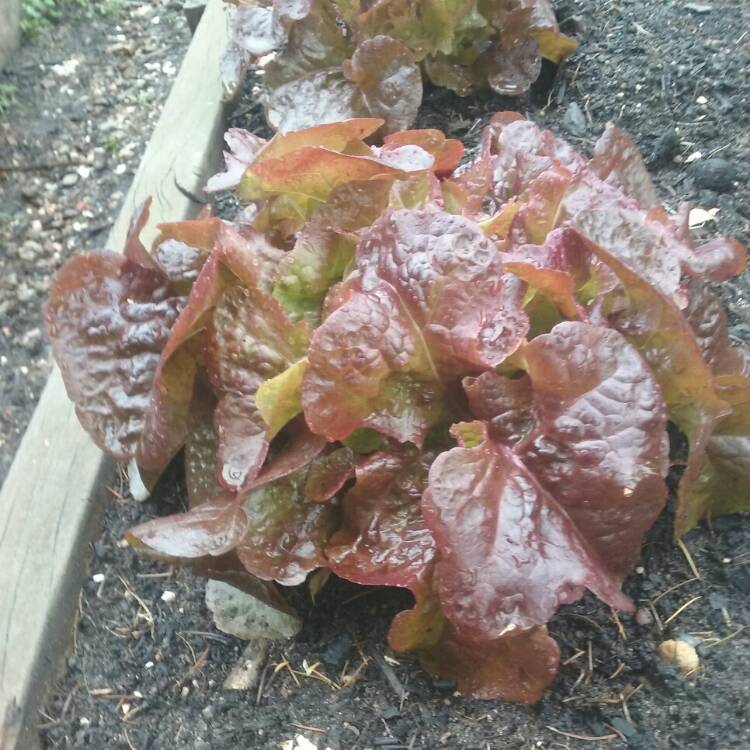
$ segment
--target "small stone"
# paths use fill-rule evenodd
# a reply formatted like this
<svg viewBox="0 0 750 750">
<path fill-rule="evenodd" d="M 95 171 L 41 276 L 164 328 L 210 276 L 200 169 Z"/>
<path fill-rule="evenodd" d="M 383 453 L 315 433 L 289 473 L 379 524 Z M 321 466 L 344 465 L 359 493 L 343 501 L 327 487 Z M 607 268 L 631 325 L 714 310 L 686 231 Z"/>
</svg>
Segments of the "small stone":
<svg viewBox="0 0 750 750">
<path fill-rule="evenodd" d="M 651 161 L 653 165 L 666 164 L 672 161 L 679 151 L 680 145 L 680 140 L 679 136 L 674 128 L 669 128 L 660 135 L 655 143 Z"/>
<path fill-rule="evenodd" d="M 643 626 L 647 626 L 653 624 L 654 621 L 652 613 L 646 608 L 638 608 L 635 613 L 635 620 L 638 625 Z"/>
<path fill-rule="evenodd" d="M 39 219 L 35 219 L 31 221 L 27 234 L 29 238 L 35 239 L 41 237 L 43 233 L 43 227 L 42 223 Z"/>
<path fill-rule="evenodd" d="M 226 677 L 223 684 L 224 690 L 249 690 L 257 683 L 268 652 L 269 643 L 267 639 L 260 638 L 252 640 L 247 643 L 239 660 Z"/>
<path fill-rule="evenodd" d="M 708 103 L 708 99 L 704 96 L 700 96 L 696 98 L 696 103 L 700 105 L 704 105 Z"/>
<path fill-rule="evenodd" d="M 571 102 L 564 115 L 562 121 L 562 127 L 572 135 L 580 137 L 586 133 L 587 129 L 587 122 L 584 114 L 579 105 L 575 102 Z"/>
<path fill-rule="evenodd" d="M 19 257 L 23 260 L 28 261 L 33 261 L 43 252 L 43 248 L 41 244 L 33 240 L 28 240 L 23 244 L 18 252 Z"/>
<path fill-rule="evenodd" d="M 39 196 L 39 185 L 30 184 L 25 186 L 21 190 L 21 194 L 25 200 L 31 203 L 37 203 Z"/>
<path fill-rule="evenodd" d="M 453 691 L 455 689 L 456 685 L 455 681 L 448 679 L 443 678 L 440 678 L 432 680 L 432 686 L 437 690 Z"/>
<path fill-rule="evenodd" d="M 101 573 L 97 573 L 92 576 L 92 579 L 94 583 L 102 583 L 105 579 L 105 575 Z"/>
<path fill-rule="evenodd" d="M 91 724 L 89 719 L 85 717 L 81 717 L 79 720 L 79 723 L 81 727 L 87 727 Z"/>
<path fill-rule="evenodd" d="M 25 283 L 21 283 L 17 289 L 17 297 L 19 301 L 23 302 L 27 302 L 35 298 L 35 291 Z"/>
<path fill-rule="evenodd" d="M 735 570 L 730 573 L 728 577 L 734 587 L 744 594 L 750 594 L 750 569 L 740 566 L 738 566 Z"/>
<path fill-rule="evenodd" d="M 732 163 L 725 159 L 719 158 L 712 158 L 696 161 L 689 169 L 689 173 L 697 187 L 712 190 L 718 192 L 730 192 L 733 188 L 733 182 L 736 176 L 736 170 Z"/>
<path fill-rule="evenodd" d="M 628 721 L 620 717 L 613 717 L 610 722 L 614 728 L 626 737 L 630 737 L 637 734 L 637 729 Z"/>
<path fill-rule="evenodd" d="M 162 593 L 161 598 L 165 603 L 170 603 L 176 600 L 176 593 L 173 591 L 167 590 Z"/>
<path fill-rule="evenodd" d="M 61 181 L 62 186 L 67 188 L 73 186 L 77 183 L 79 179 L 79 175 L 75 172 L 71 172 L 64 175 Z"/>
</svg>

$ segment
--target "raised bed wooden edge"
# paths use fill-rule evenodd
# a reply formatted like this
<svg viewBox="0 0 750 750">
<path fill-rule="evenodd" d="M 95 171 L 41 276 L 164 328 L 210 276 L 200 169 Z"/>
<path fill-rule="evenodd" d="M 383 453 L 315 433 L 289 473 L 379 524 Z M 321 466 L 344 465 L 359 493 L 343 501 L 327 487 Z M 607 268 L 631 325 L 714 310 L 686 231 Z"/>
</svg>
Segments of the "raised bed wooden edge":
<svg viewBox="0 0 750 750">
<path fill-rule="evenodd" d="M 38 710 L 49 682 L 67 650 L 88 556 L 86 548 L 93 536 L 114 470 L 79 425 L 56 367 L 47 382 L 0 493 L 0 750 L 26 750 L 38 746 Z M 207 174 L 216 166 L 225 120 L 218 61 L 228 39 L 222 0 L 209 0 L 108 241 L 107 248 L 122 248 L 133 210 L 149 195 L 153 196 L 150 225 L 143 235 L 145 243 L 153 239 L 156 222 L 192 217 L 200 207 L 190 196 L 200 195 Z"/>
</svg>

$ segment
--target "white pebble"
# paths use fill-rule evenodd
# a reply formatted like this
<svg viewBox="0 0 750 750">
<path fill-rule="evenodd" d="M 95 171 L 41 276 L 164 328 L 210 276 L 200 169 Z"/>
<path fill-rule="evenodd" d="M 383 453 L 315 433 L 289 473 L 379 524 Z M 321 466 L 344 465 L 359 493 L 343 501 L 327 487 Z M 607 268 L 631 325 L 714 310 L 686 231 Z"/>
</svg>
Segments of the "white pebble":
<svg viewBox="0 0 750 750">
<path fill-rule="evenodd" d="M 105 575 L 101 573 L 97 573 L 92 576 L 92 578 L 93 582 L 98 583 L 102 583 L 105 579 Z"/>
<path fill-rule="evenodd" d="M 168 590 L 163 592 L 160 599 L 166 603 L 172 603 L 176 598 L 176 592 Z"/>
</svg>

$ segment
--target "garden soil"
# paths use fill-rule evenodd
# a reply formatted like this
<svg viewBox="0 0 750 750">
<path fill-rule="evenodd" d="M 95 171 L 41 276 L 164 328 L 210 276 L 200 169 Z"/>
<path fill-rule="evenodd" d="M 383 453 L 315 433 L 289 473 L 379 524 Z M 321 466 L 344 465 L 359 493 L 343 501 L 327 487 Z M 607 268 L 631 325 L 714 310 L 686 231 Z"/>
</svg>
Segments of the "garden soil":
<svg viewBox="0 0 750 750">
<path fill-rule="evenodd" d="M 560 674 L 543 701 L 533 707 L 464 699 L 449 682 L 431 679 L 412 659 L 388 653 L 384 639 L 393 614 L 411 605 L 408 593 L 363 587 L 332 579 L 313 601 L 304 586 L 289 594 L 306 623 L 299 637 L 271 646 L 257 685 L 243 692 L 221 687 L 229 671 L 241 658 L 244 643 L 218 632 L 204 603 L 204 582 L 187 572 L 139 558 L 121 542 L 124 530 L 141 520 L 179 510 L 184 497 L 176 466 L 150 501 L 140 505 L 126 498 L 122 483 L 113 480 L 103 533 L 91 546 L 90 574 L 80 595 L 79 618 L 69 658 L 38 720 L 46 748 L 210 749 L 329 750 L 407 749 L 506 750 L 601 748 L 640 750 L 741 750 L 750 744 L 750 518 L 721 518 L 688 534 L 682 549 L 671 541 L 671 507 L 661 518 L 644 543 L 642 564 L 624 586 L 639 608 L 636 616 L 616 614 L 590 596 L 561 610 L 549 625 L 563 652 Z M 750 80 L 750 7 L 742 0 L 619 0 L 563 0 L 557 7 L 563 29 L 580 40 L 580 49 L 557 74 L 551 67 L 531 93 L 518 101 L 485 95 L 465 100 L 437 90 L 427 90 L 418 126 L 437 127 L 475 147 L 482 126 L 493 111 L 515 108 L 556 131 L 587 153 L 609 120 L 630 134 L 645 153 L 664 201 L 671 210 L 685 199 L 706 210 L 717 209 L 714 220 L 697 232 L 733 234 L 746 243 L 750 238 Z M 745 277 L 720 287 L 731 314 L 733 336 L 750 343 L 750 289 Z M 700 658 L 700 669 L 688 678 L 657 655 L 658 644 L 670 638 L 693 644 Z M 250 83 L 234 114 L 235 124 L 263 132 L 262 118 Z M 232 211 L 231 199 L 223 198 L 221 211 Z"/>
</svg>

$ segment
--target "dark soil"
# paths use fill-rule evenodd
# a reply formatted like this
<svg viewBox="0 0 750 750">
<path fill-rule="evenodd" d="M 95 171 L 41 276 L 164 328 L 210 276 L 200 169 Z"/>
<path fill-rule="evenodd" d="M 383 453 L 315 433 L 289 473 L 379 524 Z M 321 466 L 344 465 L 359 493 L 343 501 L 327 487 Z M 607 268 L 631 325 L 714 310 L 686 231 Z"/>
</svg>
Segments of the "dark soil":
<svg viewBox="0 0 750 750">
<path fill-rule="evenodd" d="M 82 592 L 75 644 L 67 666 L 39 718 L 46 747 L 162 749 L 280 748 L 299 734 L 321 750 L 385 748 L 453 748 L 457 750 L 587 748 L 731 750 L 750 747 L 750 589 L 750 518 L 728 517 L 691 532 L 685 540 L 688 556 L 671 542 L 670 513 L 666 513 L 647 538 L 642 565 L 624 586 L 640 607 L 638 618 L 614 614 L 591 596 L 560 611 L 549 627 L 562 646 L 563 667 L 547 698 L 534 707 L 468 700 L 455 695 L 451 685 L 430 679 L 409 657 L 386 662 L 385 634 L 393 614 L 410 604 L 403 592 L 360 588 L 335 580 L 326 585 L 313 607 L 305 590 L 292 592 L 292 599 L 305 616 L 305 629 L 295 640 L 272 646 L 260 687 L 248 692 L 222 690 L 223 679 L 239 658 L 244 644 L 216 631 L 203 600 L 203 583 L 187 572 L 140 559 L 120 542 L 123 530 L 142 519 L 176 510 L 182 499 L 178 466 L 155 499 L 141 505 L 118 499 L 108 508 L 104 533 L 93 545 L 90 577 Z M 687 199 L 705 209 L 719 208 L 715 223 L 703 231 L 733 234 L 747 243 L 750 226 L 750 190 L 746 166 L 750 160 L 750 35 L 743 33 L 750 20 L 750 8 L 741 0 L 703 0 L 693 5 L 667 0 L 567 0 L 558 6 L 564 29 L 580 38 L 581 48 L 556 78 L 551 70 L 530 95 L 518 101 L 486 96 L 463 100 L 435 89 L 427 93 L 419 125 L 438 127 L 473 144 L 489 114 L 500 109 L 520 109 L 588 151 L 608 120 L 631 134 L 651 162 L 658 187 L 670 208 Z M 657 644 L 668 637 L 694 643 L 702 660 L 696 679 L 686 679 L 656 655 Z M 750 293 L 745 277 L 721 287 L 733 316 L 733 335 L 750 342 Z M 259 110 L 248 93 L 234 116 L 241 125 L 259 130 Z M 315 665 L 335 686 L 304 674 L 304 664 Z"/>
</svg>

